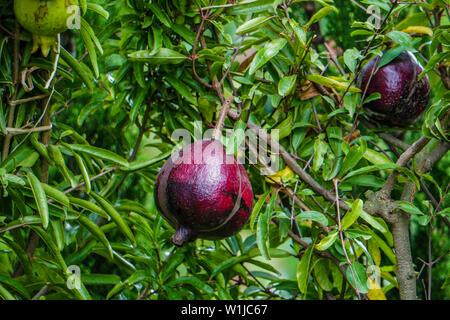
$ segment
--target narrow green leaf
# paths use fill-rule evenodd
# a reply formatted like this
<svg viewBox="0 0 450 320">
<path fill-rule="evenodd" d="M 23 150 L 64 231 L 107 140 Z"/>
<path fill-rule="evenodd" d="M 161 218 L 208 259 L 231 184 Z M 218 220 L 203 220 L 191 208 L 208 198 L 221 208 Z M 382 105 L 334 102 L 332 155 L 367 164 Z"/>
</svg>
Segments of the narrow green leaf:
<svg viewBox="0 0 450 320">
<path fill-rule="evenodd" d="M 324 17 L 328 15 L 333 11 L 337 13 L 339 11 L 333 6 L 326 6 L 317 11 L 310 19 L 306 25 L 307 26 L 309 26 L 315 23 L 320 20 Z"/>
<path fill-rule="evenodd" d="M 93 192 L 92 191 L 89 195 L 111 216 L 111 218 L 116 224 L 119 230 L 130 240 L 134 247 L 135 245 L 136 247 L 136 241 L 133 234 L 131 230 L 125 221 L 121 216 L 117 210 L 106 200 L 97 194 Z"/>
<path fill-rule="evenodd" d="M 404 211 L 419 216 L 424 215 L 424 213 L 413 204 L 405 201 L 399 201 L 399 208 Z"/>
<path fill-rule="evenodd" d="M 4 287 L 0 284 L 0 296 L 5 300 L 16 300 L 16 298 Z"/>
<path fill-rule="evenodd" d="M 317 244 L 316 244 L 315 248 L 318 250 L 323 251 L 327 249 L 332 246 L 337 239 L 338 238 L 338 234 L 337 230 L 333 230 L 335 231 L 332 231 Z"/>
<path fill-rule="evenodd" d="M 132 162 L 126 167 L 121 167 L 120 170 L 126 172 L 132 172 L 146 169 L 153 166 L 163 160 L 167 159 L 172 153 L 173 152 L 168 152 L 163 154 L 149 160 L 141 160 Z"/>
<path fill-rule="evenodd" d="M 38 178 L 30 171 L 27 175 L 27 178 L 33 193 L 34 199 L 35 199 L 39 214 L 41 218 L 44 229 L 47 229 L 49 222 L 49 215 L 46 194 L 42 185 Z"/>
<path fill-rule="evenodd" d="M 242 35 L 246 33 L 250 33 L 259 29 L 263 27 L 267 22 L 273 18 L 273 16 L 269 17 L 264 16 L 260 16 L 258 17 L 257 17 L 247 21 L 243 24 L 238 27 L 235 31 L 237 35 Z"/>
<path fill-rule="evenodd" d="M 255 222 L 257 218 L 262 207 L 266 201 L 272 191 L 273 190 L 269 189 L 260 197 L 256 203 L 253 208 L 251 217 L 250 222 L 250 226 L 251 230 L 255 230 L 254 229 Z"/>
<path fill-rule="evenodd" d="M 81 24 L 80 33 L 86 48 L 89 54 L 89 56 L 96 78 L 100 77 L 99 76 L 99 69 L 97 59 L 97 54 L 95 49 L 95 45 L 90 35 L 88 30 L 86 28 L 86 24 Z"/>
<path fill-rule="evenodd" d="M 184 83 L 179 79 L 176 78 L 172 76 L 166 76 L 165 78 L 175 90 L 179 93 L 189 102 L 193 104 L 197 104 L 197 102 L 193 95 L 191 91 L 192 91 L 191 88 Z"/>
<path fill-rule="evenodd" d="M 91 186 L 90 179 L 87 169 L 83 160 L 77 153 L 73 152 L 74 157 L 81 172 L 83 179 L 85 183 L 85 191 L 88 195 L 89 194 L 91 190 Z"/>
<path fill-rule="evenodd" d="M 68 52 L 61 46 L 60 51 L 60 56 L 62 60 L 64 60 L 80 78 L 85 85 L 92 91 L 94 87 L 94 83 L 92 78 L 90 76 L 83 68 L 79 62 Z"/>
<path fill-rule="evenodd" d="M 170 28 L 172 27 L 172 24 L 169 17 L 167 15 L 163 10 L 161 10 L 160 6 L 152 3 L 153 4 L 149 4 L 148 7 L 158 19 L 161 22 L 167 27 Z"/>
<path fill-rule="evenodd" d="M 91 202 L 81 199 L 74 197 L 69 196 L 69 199 L 72 204 L 78 207 L 80 207 L 96 214 L 105 218 L 109 221 L 111 219 L 109 215 L 101 208 L 95 204 Z"/>
<path fill-rule="evenodd" d="M 31 299 L 30 293 L 27 290 L 21 283 L 12 278 L 2 275 L 0 275 L 0 283 L 1 283 L 5 284 L 13 289 L 18 293 L 22 295 L 23 297 L 27 299 Z"/>
<path fill-rule="evenodd" d="M 57 263 L 61 271 L 65 274 L 67 270 L 67 266 L 57 246 L 45 230 L 37 226 L 32 226 L 30 225 L 29 227 L 36 232 L 39 236 L 44 242 L 49 250 L 56 260 Z"/>
<path fill-rule="evenodd" d="M 310 264 L 314 246 L 309 246 L 306 250 L 297 266 L 296 275 L 298 287 L 301 293 L 306 294 L 308 283 L 309 278 L 311 271 Z"/>
<path fill-rule="evenodd" d="M 278 84 L 278 94 L 283 97 L 289 94 L 295 87 L 296 82 L 297 78 L 297 75 L 292 75 L 290 76 L 286 76 L 281 79 Z"/>
<path fill-rule="evenodd" d="M 70 204 L 69 198 L 62 192 L 59 190 L 47 184 L 43 183 L 41 183 L 42 186 L 47 196 L 55 200 L 66 207 L 68 207 Z"/>
<path fill-rule="evenodd" d="M 127 167 L 128 165 L 128 161 L 122 157 L 111 151 L 89 145 L 73 144 L 69 145 L 73 150 L 87 154 L 91 156 L 116 163 L 122 166 Z"/>
<path fill-rule="evenodd" d="M 109 17 L 109 12 L 106 10 L 101 6 L 97 4 L 90 2 L 88 2 L 87 5 L 87 9 L 97 13 L 98 14 L 106 19 L 110 18 Z"/>
<path fill-rule="evenodd" d="M 186 56 L 180 53 L 170 49 L 166 48 L 161 48 L 154 52 L 147 50 L 142 50 L 127 54 L 131 61 L 137 61 L 146 62 L 152 64 L 178 64 L 188 59 Z"/>
<path fill-rule="evenodd" d="M 96 273 L 94 274 L 81 274 L 81 280 L 83 284 L 88 285 L 115 285 L 121 282 L 121 278 L 117 275 L 113 274 L 100 274 Z"/>
<path fill-rule="evenodd" d="M 318 222 L 326 226 L 328 225 L 328 220 L 326 216 L 323 213 L 315 211 L 304 211 L 297 215 L 297 219 L 304 220 L 310 220 Z"/>
<path fill-rule="evenodd" d="M 363 220 L 364 220 L 371 225 L 371 226 L 380 231 L 383 233 L 387 232 L 388 230 L 373 217 L 364 211 L 362 211 L 360 215 Z"/>
<path fill-rule="evenodd" d="M 112 261 L 113 258 L 113 252 L 110 244 L 106 236 L 97 224 L 96 224 L 88 218 L 82 215 L 79 216 L 78 221 L 96 238 L 101 242 L 108 252 Z"/>
<path fill-rule="evenodd" d="M 347 212 L 342 220 L 341 225 L 341 229 L 344 230 L 351 226 L 358 218 L 361 214 L 363 210 L 363 201 L 360 199 L 356 199 L 353 203 L 351 207 L 351 211 Z"/>
<path fill-rule="evenodd" d="M 349 266 L 346 271 L 346 276 L 350 284 L 355 288 L 357 288 L 360 293 L 367 293 L 369 289 L 367 285 L 368 279 L 367 273 L 363 265 L 358 262 L 353 262 L 350 268 L 350 266 Z"/>
<path fill-rule="evenodd" d="M 307 75 L 307 79 L 313 82 L 324 85 L 324 86 L 336 89 L 337 90 L 344 91 L 348 88 L 349 88 L 348 92 L 360 92 L 362 91 L 358 88 L 351 86 L 350 88 L 347 83 L 343 81 L 339 81 L 334 79 L 325 77 L 318 74 L 313 74 L 311 75 Z"/>
<path fill-rule="evenodd" d="M 257 70 L 267 63 L 268 61 L 274 57 L 283 49 L 287 42 L 287 40 L 283 38 L 278 38 L 266 43 L 264 47 L 260 49 L 254 58 L 249 67 L 249 73 L 250 75 L 254 74 Z"/>
<path fill-rule="evenodd" d="M 64 177 L 71 185 L 71 187 L 75 187 L 76 185 L 75 181 L 73 180 L 72 176 L 69 172 L 59 146 L 58 146 L 51 144 L 48 147 L 47 146 L 50 158 L 54 161 L 59 170 Z"/>
</svg>

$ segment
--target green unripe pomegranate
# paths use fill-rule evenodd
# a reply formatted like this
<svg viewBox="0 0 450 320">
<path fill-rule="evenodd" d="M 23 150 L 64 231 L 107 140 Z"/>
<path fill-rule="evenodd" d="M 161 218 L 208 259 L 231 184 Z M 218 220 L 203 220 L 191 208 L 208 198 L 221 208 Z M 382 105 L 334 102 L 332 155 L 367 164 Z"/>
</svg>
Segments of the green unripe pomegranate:
<svg viewBox="0 0 450 320">
<path fill-rule="evenodd" d="M 57 35 L 67 30 L 69 25 L 73 20 L 75 14 L 79 13 L 79 10 L 74 10 L 73 5 L 78 6 L 78 0 L 14 0 L 14 10 L 16 18 L 22 27 L 32 33 L 33 39 L 33 43 L 32 54 L 40 48 L 44 57 L 46 57 L 51 49 L 56 50 Z"/>
</svg>

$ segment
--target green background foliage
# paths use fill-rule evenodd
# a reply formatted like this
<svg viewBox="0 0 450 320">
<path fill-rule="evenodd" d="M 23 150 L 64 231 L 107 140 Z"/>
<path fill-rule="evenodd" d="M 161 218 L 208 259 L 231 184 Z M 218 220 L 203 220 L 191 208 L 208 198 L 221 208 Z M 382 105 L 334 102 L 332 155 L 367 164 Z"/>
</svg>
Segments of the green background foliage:
<svg viewBox="0 0 450 320">
<path fill-rule="evenodd" d="M 412 257 L 417 277 L 417 297 L 426 300 L 430 280 L 423 262 L 441 257 L 432 268 L 431 299 L 448 299 L 450 292 L 449 280 L 448 197 L 450 158 L 447 153 L 428 173 L 419 169 L 424 159 L 449 138 L 444 120 L 448 118 L 449 92 L 443 79 L 448 72 L 449 20 L 448 1 L 426 1 L 422 4 L 398 4 L 391 11 L 391 1 L 359 1 L 363 6 L 378 5 L 386 20 L 380 31 L 366 23 L 368 14 L 349 1 L 269 1 L 145 0 L 80 1 L 83 22 L 80 30 L 69 30 L 61 34 L 61 47 L 56 74 L 49 88 L 45 88 L 58 54 L 52 51 L 46 59 L 39 52 L 31 54 L 31 34 L 14 22 L 13 1 L 0 0 L 0 144 L 3 148 L 0 169 L 0 298 L 8 299 L 316 299 L 399 298 L 394 242 L 390 226 L 380 217 L 367 214 L 368 191 L 381 191 L 404 149 L 383 138 L 380 133 L 396 137 L 409 146 L 424 135 L 431 139 L 424 152 L 402 169 L 392 191 L 392 199 L 399 200 L 406 185 L 418 185 L 414 200 L 401 202 L 399 208 L 411 215 L 410 229 Z M 261 174 L 263 164 L 245 164 L 255 194 L 253 215 L 240 234 L 220 241 L 199 240 L 176 249 L 170 241 L 174 229 L 158 214 L 153 196 L 154 178 L 177 143 L 170 134 L 181 127 L 193 133 L 199 120 L 204 131 L 214 126 L 224 98 L 234 97 L 233 110 L 240 113 L 241 122 L 227 118 L 225 128 L 247 127 L 248 120 L 267 130 L 280 129 L 280 143 L 322 188 L 338 195 L 350 210 L 336 210 L 337 205 L 290 169 L 280 158 L 280 172 L 268 178 Z M 413 50 L 429 76 L 432 89 L 429 111 L 407 129 L 368 125 L 361 103 L 365 98 L 354 82 L 362 65 L 376 55 L 394 56 L 404 49 Z M 80 268 L 82 287 L 71 289 L 67 285 L 73 278 L 67 267 L 76 265 Z M 369 287 L 367 268 L 375 265 L 380 271 L 379 287 Z M 35 88 L 28 92 L 20 79 L 23 74 Z M 52 124 L 50 132 L 29 130 Z M 426 27 L 419 32 L 408 31 L 408 27 Z M 12 135 L 18 127 L 26 132 Z M 296 195 L 296 204 L 287 190 Z"/>
</svg>

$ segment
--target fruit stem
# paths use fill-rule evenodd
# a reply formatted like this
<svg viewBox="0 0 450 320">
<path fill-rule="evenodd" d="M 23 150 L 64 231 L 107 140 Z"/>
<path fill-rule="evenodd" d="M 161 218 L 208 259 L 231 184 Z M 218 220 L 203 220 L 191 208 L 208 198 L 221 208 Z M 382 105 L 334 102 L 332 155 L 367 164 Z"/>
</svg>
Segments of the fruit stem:
<svg viewBox="0 0 450 320">
<path fill-rule="evenodd" d="M 233 97 L 227 99 L 223 102 L 222 107 L 219 114 L 219 118 L 218 119 L 212 135 L 212 139 L 220 141 L 225 121 L 232 102 L 233 101 Z"/>
<path fill-rule="evenodd" d="M 196 238 L 195 237 L 193 233 L 190 229 L 180 225 L 181 226 L 178 226 L 175 233 L 172 237 L 172 241 L 175 245 L 179 247 L 183 247 L 188 241 L 192 241 Z"/>
</svg>

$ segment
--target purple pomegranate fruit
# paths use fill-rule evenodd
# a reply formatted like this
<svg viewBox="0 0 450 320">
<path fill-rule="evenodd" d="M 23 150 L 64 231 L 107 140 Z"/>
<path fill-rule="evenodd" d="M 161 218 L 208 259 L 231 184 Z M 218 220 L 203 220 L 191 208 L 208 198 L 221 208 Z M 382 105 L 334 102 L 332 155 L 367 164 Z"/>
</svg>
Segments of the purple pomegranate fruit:
<svg viewBox="0 0 450 320">
<path fill-rule="evenodd" d="M 253 193 L 251 184 L 243 166 L 233 156 L 227 155 L 223 146 L 218 140 L 201 140 L 186 146 L 174 154 L 166 161 L 156 179 L 154 192 L 156 205 L 161 214 L 176 230 L 171 241 L 178 246 L 183 246 L 186 242 L 201 238 L 214 240 L 226 238 L 240 231 L 251 215 L 253 204 Z"/>
<path fill-rule="evenodd" d="M 367 63 L 362 70 L 358 80 L 359 87 L 363 90 L 367 87 L 366 97 L 376 92 L 381 93 L 381 98 L 364 104 L 367 115 L 372 119 L 387 125 L 406 126 L 415 122 L 428 106 L 430 94 L 430 84 L 427 74 L 419 82 L 418 78 L 423 68 L 412 53 L 404 50 L 401 54 L 388 64 L 377 70 L 380 59 L 374 58 Z M 369 83 L 372 72 L 372 77 Z"/>
</svg>

